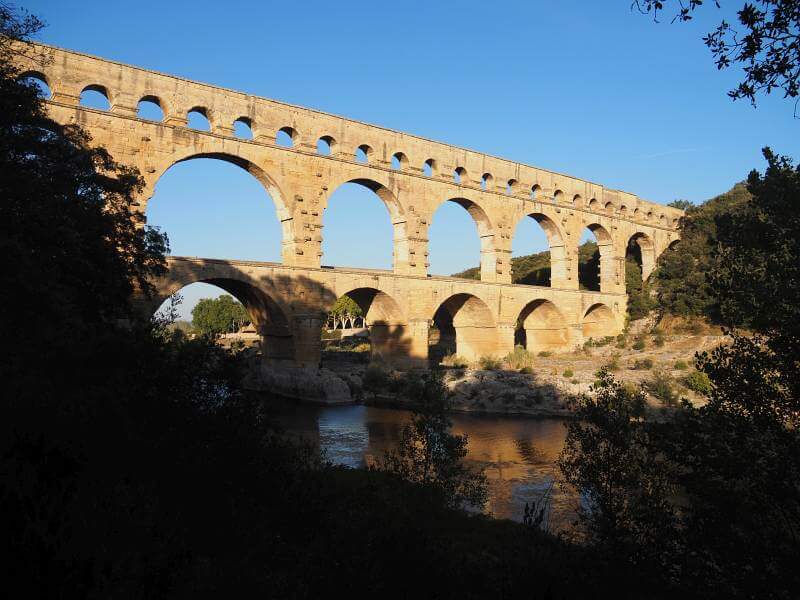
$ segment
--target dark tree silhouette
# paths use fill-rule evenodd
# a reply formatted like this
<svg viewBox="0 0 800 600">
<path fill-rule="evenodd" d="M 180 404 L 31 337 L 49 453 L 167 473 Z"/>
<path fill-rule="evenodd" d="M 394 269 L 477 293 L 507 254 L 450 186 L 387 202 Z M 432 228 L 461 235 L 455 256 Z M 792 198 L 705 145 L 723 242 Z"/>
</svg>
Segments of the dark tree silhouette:
<svg viewBox="0 0 800 600">
<path fill-rule="evenodd" d="M 723 20 L 718 27 L 702 39 L 711 52 L 718 68 L 723 70 L 737 64 L 744 70 L 744 79 L 727 94 L 733 99 L 749 99 L 755 106 L 757 94 L 769 94 L 776 89 L 781 90 L 786 98 L 797 99 L 800 92 L 800 0 L 758 0 L 754 2 L 745 2 L 737 13 L 740 30 Z M 671 0 L 635 0 L 633 6 L 657 20 L 660 14 L 674 4 Z M 703 5 L 703 0 L 678 0 L 672 21 L 691 21 L 694 12 Z M 719 7 L 721 2 L 715 1 L 715 5 Z"/>
</svg>

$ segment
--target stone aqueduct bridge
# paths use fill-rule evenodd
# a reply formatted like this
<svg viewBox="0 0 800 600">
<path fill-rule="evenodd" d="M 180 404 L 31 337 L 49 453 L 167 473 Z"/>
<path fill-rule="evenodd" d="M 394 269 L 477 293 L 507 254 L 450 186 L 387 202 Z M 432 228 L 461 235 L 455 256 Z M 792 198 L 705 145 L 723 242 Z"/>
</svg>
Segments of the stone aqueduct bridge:
<svg viewBox="0 0 800 600">
<path fill-rule="evenodd" d="M 348 294 L 366 310 L 375 354 L 406 366 L 425 364 L 433 341 L 468 358 L 509 352 L 521 338 L 531 350 L 566 348 L 581 344 L 586 338 L 617 334 L 623 326 L 626 307 L 624 259 L 629 241 L 634 238 L 641 248 L 644 277 L 652 271 L 657 256 L 678 238 L 676 227 L 682 212 L 595 183 L 316 111 L 48 46 L 34 45 L 20 61 L 27 75 L 41 79 L 52 89 L 47 110 L 58 123 L 79 123 L 120 162 L 137 167 L 147 182 L 137 206 L 143 212 L 160 176 L 175 163 L 199 157 L 217 158 L 237 165 L 259 179 L 273 200 L 282 226 L 282 264 L 227 260 L 170 257 L 168 275 L 156 283 L 159 294 L 147 307 L 152 311 L 163 299 L 191 282 L 205 281 L 229 291 L 246 305 L 263 337 L 266 361 L 312 367 L 320 362 L 320 333 L 328 307 L 342 294 Z M 371 188 L 385 204 L 394 226 L 393 270 L 383 271 L 320 266 L 323 215 L 332 192 L 349 181 Z M 463 206 L 475 220 L 481 240 L 480 281 L 427 275 L 428 227 L 438 205 L 449 200 Z M 551 287 L 511 284 L 510 262 L 512 238 L 519 221 L 533 217 L 548 235 L 551 255 Z M 587 227 L 594 232 L 600 247 L 600 291 L 578 290 L 578 248 L 581 232 Z M 137 117 L 137 106 L 142 98 L 159 104 L 165 117 L 159 123 Z M 107 112 L 79 105 L 84 90 L 100 91 L 110 100 Z M 190 130 L 186 116 L 192 111 L 201 112 L 210 122 L 210 131 Z M 233 127 L 237 120 L 250 126 L 252 139 L 236 138 Z M 282 131 L 292 138 L 291 148 L 276 144 L 276 135 Z M 326 156 L 317 151 L 320 138 L 331 148 Z"/>
</svg>

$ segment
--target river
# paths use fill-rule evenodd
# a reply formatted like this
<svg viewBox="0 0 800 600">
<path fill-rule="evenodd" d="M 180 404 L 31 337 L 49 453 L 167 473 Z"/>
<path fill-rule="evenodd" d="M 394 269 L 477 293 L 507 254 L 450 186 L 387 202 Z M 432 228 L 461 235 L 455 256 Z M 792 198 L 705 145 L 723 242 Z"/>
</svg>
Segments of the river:
<svg viewBox="0 0 800 600">
<path fill-rule="evenodd" d="M 519 417 L 457 414 L 451 415 L 454 432 L 469 435 L 467 462 L 484 467 L 489 483 L 489 500 L 484 511 L 497 518 L 522 519 L 525 504 L 538 500 L 550 490 L 550 530 L 563 529 L 573 520 L 577 497 L 568 487 L 558 483 L 555 462 L 564 442 L 566 432 L 563 419 L 551 418 L 539 419 Z M 410 419 L 410 412 L 398 409 L 379 408 L 360 405 L 324 407 L 294 404 L 279 408 L 277 419 L 287 431 L 298 434 L 318 445 L 331 462 L 356 468 L 365 466 L 382 457 L 385 451 L 397 445 L 403 425 Z"/>
</svg>

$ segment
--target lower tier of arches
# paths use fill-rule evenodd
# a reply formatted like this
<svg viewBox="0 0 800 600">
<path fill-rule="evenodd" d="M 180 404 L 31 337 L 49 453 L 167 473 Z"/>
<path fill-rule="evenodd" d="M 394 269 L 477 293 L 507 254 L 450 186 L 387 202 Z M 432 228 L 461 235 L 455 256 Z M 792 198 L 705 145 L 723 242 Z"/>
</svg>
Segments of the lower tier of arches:
<svg viewBox="0 0 800 600">
<path fill-rule="evenodd" d="M 626 305 L 626 296 L 574 290 L 563 290 L 432 277 L 403 276 L 382 271 L 292 268 L 273 263 L 169 257 L 167 274 L 155 283 L 156 293 L 150 298 L 138 298 L 142 311 L 152 314 L 165 299 L 191 283 L 206 282 L 227 291 L 244 305 L 260 338 L 264 360 L 272 364 L 313 368 L 321 365 L 322 333 L 326 328 L 331 310 L 339 297 L 346 296 L 358 307 L 369 341 L 373 360 L 398 368 L 425 368 L 439 364 L 446 356 L 455 355 L 467 361 L 476 361 L 484 357 L 502 357 L 519 345 L 534 353 L 544 351 L 567 351 L 580 346 L 587 340 L 617 335 L 623 330 Z"/>
</svg>

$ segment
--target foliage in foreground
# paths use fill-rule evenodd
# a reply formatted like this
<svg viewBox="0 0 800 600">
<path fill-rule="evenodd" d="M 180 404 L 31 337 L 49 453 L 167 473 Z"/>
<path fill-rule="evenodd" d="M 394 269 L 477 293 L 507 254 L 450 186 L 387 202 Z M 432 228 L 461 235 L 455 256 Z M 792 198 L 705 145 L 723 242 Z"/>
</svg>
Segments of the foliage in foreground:
<svg viewBox="0 0 800 600">
<path fill-rule="evenodd" d="M 757 0 L 752 2 L 745 2 L 737 12 L 738 28 L 724 19 L 716 29 L 703 36 L 704 42 L 711 52 L 718 69 L 725 69 L 735 65 L 740 65 L 745 75 L 737 86 L 727 93 L 733 99 L 749 99 L 755 106 L 757 94 L 769 94 L 774 90 L 781 90 L 785 98 L 797 99 L 800 94 L 800 4 L 797 0 Z M 703 5 L 703 0 L 679 0 L 676 5 L 667 0 L 635 0 L 633 4 L 643 12 L 652 14 L 656 20 L 660 12 L 668 5 L 674 12 L 673 20 L 688 21 L 693 18 L 694 11 Z M 715 2 L 718 9 L 723 3 Z"/>
<path fill-rule="evenodd" d="M 708 404 L 698 409 L 685 402 L 671 419 L 656 422 L 642 419 L 634 409 L 639 402 L 609 377 L 602 378 L 596 399 L 584 399 L 578 407 L 579 422 L 571 424 L 560 464 L 565 476 L 584 491 L 591 510 L 584 513 L 582 523 L 588 540 L 613 558 L 649 574 L 657 585 L 681 595 L 733 598 L 791 598 L 800 594 L 800 467 L 800 399 L 798 387 L 800 356 L 800 326 L 797 318 L 800 284 L 796 275 L 800 258 L 800 172 L 786 159 L 765 151 L 769 166 L 765 174 L 752 173 L 747 182 L 752 199 L 715 223 L 719 247 L 712 256 L 708 274 L 708 290 L 716 298 L 720 316 L 734 324 L 745 323 L 756 332 L 748 337 L 731 330 L 731 343 L 698 357 L 697 389 L 707 395 Z"/>
<path fill-rule="evenodd" d="M 488 493 L 486 479 L 482 472 L 473 470 L 464 462 L 467 452 L 467 436 L 450 433 L 452 423 L 447 415 L 448 395 L 440 373 L 433 372 L 423 377 L 420 388 L 415 395 L 417 400 L 411 421 L 404 426 L 398 448 L 386 452 L 380 467 L 384 471 L 397 475 L 403 480 L 431 488 L 441 495 L 447 505 L 456 508 L 467 506 L 482 509 L 486 502 Z"/>
</svg>

